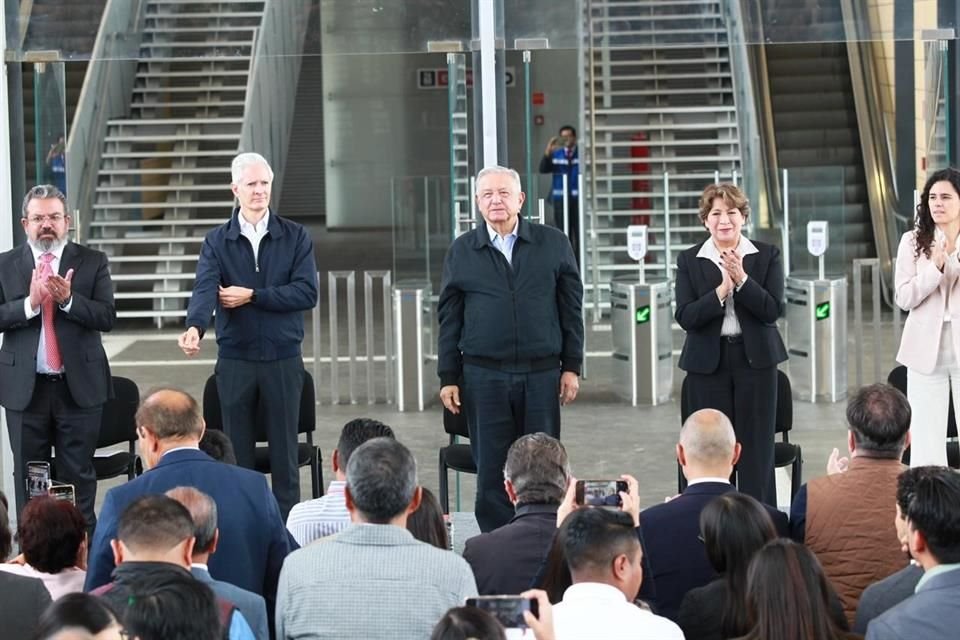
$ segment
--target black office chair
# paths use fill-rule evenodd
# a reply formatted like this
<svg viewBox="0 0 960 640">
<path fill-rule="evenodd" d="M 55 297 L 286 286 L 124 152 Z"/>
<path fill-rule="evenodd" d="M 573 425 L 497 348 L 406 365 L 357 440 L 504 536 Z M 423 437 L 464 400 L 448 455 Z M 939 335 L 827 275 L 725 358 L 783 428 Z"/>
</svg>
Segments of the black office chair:
<svg viewBox="0 0 960 640">
<path fill-rule="evenodd" d="M 449 444 L 439 450 L 439 499 L 444 514 L 449 514 L 449 484 L 448 471 L 451 469 L 458 472 L 477 474 L 477 469 L 469 444 L 456 442 L 457 437 L 469 438 L 469 434 L 466 417 L 463 411 L 456 415 L 443 408 L 443 426 L 445 431 L 449 436 Z"/>
<path fill-rule="evenodd" d="M 781 434 L 782 439 L 774 444 L 775 468 L 791 466 L 791 497 L 796 495 L 802 485 L 802 450 L 800 446 L 789 441 L 789 433 L 793 425 L 793 407 L 792 388 L 789 379 L 783 371 L 777 370 L 777 408 L 775 420 L 775 433 Z M 692 412 L 687 390 L 687 379 L 684 378 L 681 390 L 681 425 Z M 678 461 L 678 486 L 680 493 L 686 488 L 687 483 Z M 736 486 L 736 468 L 731 482 Z"/>
<path fill-rule="evenodd" d="M 120 476 L 126 473 L 128 480 L 134 479 L 142 469 L 135 449 L 138 438 L 135 416 L 140 400 L 139 391 L 136 383 L 125 377 L 113 376 L 114 397 L 107 400 L 103 406 L 97 445 L 97 450 L 126 442 L 128 446 L 127 451 L 118 451 L 106 456 L 94 456 L 93 464 L 97 480 L 104 480 Z M 51 474 L 56 479 L 56 457 L 51 460 Z"/>
<path fill-rule="evenodd" d="M 947 454 L 947 464 L 952 468 L 960 468 L 960 440 L 958 440 L 958 431 L 952 393 L 951 389 L 949 397 L 946 450 Z M 907 368 L 903 365 L 898 365 L 888 374 L 887 383 L 907 395 Z M 910 447 L 905 450 L 902 459 L 903 464 L 910 465 Z"/>
<path fill-rule="evenodd" d="M 321 497 L 324 493 L 324 486 L 321 450 L 313 441 L 313 434 L 316 429 L 316 398 L 312 375 L 308 371 L 304 371 L 304 376 L 298 424 L 298 434 L 306 434 L 306 442 L 299 442 L 297 449 L 297 467 L 309 466 L 311 471 L 311 489 L 313 498 Z M 203 413 L 207 429 L 223 430 L 222 418 L 215 373 L 206 380 L 203 395 Z M 258 446 L 255 451 L 255 469 L 263 473 L 270 473 L 269 446 Z M 267 443 L 267 427 L 268 419 L 261 405 L 258 409 L 258 419 L 255 423 L 256 432 L 255 436 L 258 443 Z"/>
</svg>

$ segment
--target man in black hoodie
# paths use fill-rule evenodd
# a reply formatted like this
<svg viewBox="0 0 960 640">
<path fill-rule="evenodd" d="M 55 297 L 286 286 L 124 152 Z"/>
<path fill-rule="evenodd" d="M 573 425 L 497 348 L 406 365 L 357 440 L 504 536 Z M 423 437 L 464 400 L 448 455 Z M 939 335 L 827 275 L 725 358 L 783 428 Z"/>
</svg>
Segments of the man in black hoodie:
<svg viewBox="0 0 960 640">
<path fill-rule="evenodd" d="M 147 495 L 132 502 L 124 511 L 119 520 L 116 538 L 111 540 L 116 566 L 112 574 L 113 581 L 91 592 L 108 601 L 124 619 L 129 608 L 167 584 L 182 582 L 183 577 L 195 580 L 190 572 L 194 543 L 194 524 L 189 511 L 177 501 L 162 495 Z M 214 635 L 196 635 L 195 637 L 223 637 L 231 640 L 254 637 L 249 625 L 232 603 L 216 598 L 211 590 L 208 597 L 197 598 L 199 613 L 175 613 L 184 625 L 196 625 L 197 633 L 210 628 L 210 619 L 219 620 Z"/>
</svg>

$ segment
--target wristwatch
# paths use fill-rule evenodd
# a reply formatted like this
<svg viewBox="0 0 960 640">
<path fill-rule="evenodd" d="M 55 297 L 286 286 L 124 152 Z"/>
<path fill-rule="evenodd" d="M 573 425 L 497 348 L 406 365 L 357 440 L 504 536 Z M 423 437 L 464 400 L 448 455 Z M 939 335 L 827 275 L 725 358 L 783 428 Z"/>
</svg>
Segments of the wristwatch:
<svg viewBox="0 0 960 640">
<path fill-rule="evenodd" d="M 250 301 L 251 303 L 255 303 L 257 298 L 255 289 L 253 289 L 251 295 Z"/>
</svg>

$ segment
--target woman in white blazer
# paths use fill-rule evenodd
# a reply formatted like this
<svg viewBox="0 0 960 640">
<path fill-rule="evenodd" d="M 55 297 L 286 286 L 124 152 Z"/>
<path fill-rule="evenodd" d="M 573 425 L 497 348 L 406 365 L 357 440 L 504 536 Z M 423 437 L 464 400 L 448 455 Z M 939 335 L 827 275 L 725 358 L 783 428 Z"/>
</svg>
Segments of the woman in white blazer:
<svg viewBox="0 0 960 640">
<path fill-rule="evenodd" d="M 948 167 L 935 173 L 927 180 L 918 205 L 915 229 L 903 235 L 898 250 L 895 277 L 895 299 L 898 306 L 909 313 L 896 359 L 908 369 L 908 399 L 912 408 L 911 437 L 911 466 L 946 465 L 946 430 L 951 384 L 955 406 L 960 402 L 960 260 L 958 256 L 960 228 L 960 171 Z"/>
</svg>

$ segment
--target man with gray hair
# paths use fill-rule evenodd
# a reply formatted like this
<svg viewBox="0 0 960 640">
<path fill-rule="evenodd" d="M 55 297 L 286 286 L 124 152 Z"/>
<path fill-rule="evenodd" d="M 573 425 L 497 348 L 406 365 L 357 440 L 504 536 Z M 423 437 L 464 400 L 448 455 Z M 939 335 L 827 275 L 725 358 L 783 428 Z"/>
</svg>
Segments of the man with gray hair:
<svg viewBox="0 0 960 640">
<path fill-rule="evenodd" d="M 186 356 L 196 356 L 214 310 L 218 359 L 215 372 L 224 430 L 231 438 L 239 466 L 254 468 L 256 446 L 255 425 L 258 420 L 266 420 L 272 487 L 284 518 L 301 497 L 297 461 L 297 438 L 300 401 L 304 375 L 301 346 L 304 336 L 303 313 L 316 305 L 318 293 L 313 244 L 305 227 L 278 215 L 269 208 L 273 173 L 265 158 L 256 153 L 241 153 L 232 160 L 232 192 L 239 203 L 226 223 L 207 233 L 201 248 L 193 291 L 187 311 L 186 330 L 177 341 Z"/>
<path fill-rule="evenodd" d="M 475 198 L 484 223 L 454 240 L 445 257 L 438 307 L 439 332 L 438 369 L 441 384 L 440 397 L 447 411 L 465 415 L 477 473 L 476 517 L 481 530 L 487 532 L 507 523 L 515 514 L 503 487 L 501 475 L 510 445 L 522 434 L 541 432 L 560 438 L 560 406 L 571 403 L 577 397 L 583 353 L 582 285 L 571 245 L 560 230 L 523 219 L 519 214 L 525 199 L 517 172 L 504 167 L 486 167 L 477 176 Z"/>
<path fill-rule="evenodd" d="M 676 621 L 683 596 L 691 589 L 708 584 L 715 576 L 700 536 L 700 512 L 714 497 L 736 490 L 729 480 L 740 456 L 741 446 L 737 441 L 732 424 L 724 413 L 713 409 L 702 409 L 691 414 L 684 423 L 676 449 L 676 455 L 688 484 L 684 492 L 665 503 L 646 508 L 640 515 L 640 530 L 644 545 L 644 577 L 639 596 L 650 604 L 656 612 Z M 780 535 L 788 535 L 788 521 L 784 513 L 765 505 Z"/>
<path fill-rule="evenodd" d="M 564 497 L 570 477 L 569 463 L 565 449 L 560 441 L 544 433 L 536 433 L 522 436 L 510 447 L 504 469 L 504 488 L 517 513 L 509 523 L 495 530 L 467 540 L 463 555 L 473 569 L 479 593 L 485 595 L 521 593 L 528 588 L 541 566 L 556 532 L 557 509 Z"/>
<path fill-rule="evenodd" d="M 22 203 L 21 223 L 27 239 L 26 243 L 0 255 L 0 332 L 3 336 L 0 351 L 0 403 L 5 409 L 14 463 L 14 482 L 17 513 L 26 505 L 26 462 L 51 460 L 51 448 L 56 450 L 56 481 L 75 485 L 77 505 L 91 531 L 96 522 L 94 509 L 97 483 L 93 462 L 100 427 L 102 407 L 113 391 L 110 369 L 100 335 L 111 330 L 116 317 L 112 282 L 106 254 L 69 241 L 70 220 L 64 194 L 53 185 L 38 185 L 29 190 Z"/>
<path fill-rule="evenodd" d="M 432 628 L 449 608 L 462 605 L 465 599 L 476 595 L 476 586 L 469 565 L 456 554 L 416 540 L 406 529 L 407 517 L 419 507 L 421 491 L 417 484 L 416 464 L 410 450 L 392 438 L 376 438 L 366 442 L 353 452 L 347 463 L 345 497 L 353 524 L 336 536 L 300 549 L 289 556 L 281 572 L 276 611 L 276 636 L 278 640 L 293 639 L 304 640 L 364 638 L 420 639 L 430 637 Z M 372 608 L 369 614 L 360 613 L 358 608 L 369 604 Z"/>
<path fill-rule="evenodd" d="M 230 602 L 241 612 L 251 628 L 257 640 L 269 640 L 269 630 L 266 603 L 262 596 L 229 583 L 214 579 L 209 572 L 208 560 L 216 551 L 220 536 L 216 503 L 209 495 L 191 487 L 181 486 L 167 491 L 165 495 L 177 501 L 189 511 L 194 524 L 194 535 L 195 541 L 192 554 L 190 571 L 196 579 L 208 585 L 218 597 Z"/>
</svg>

